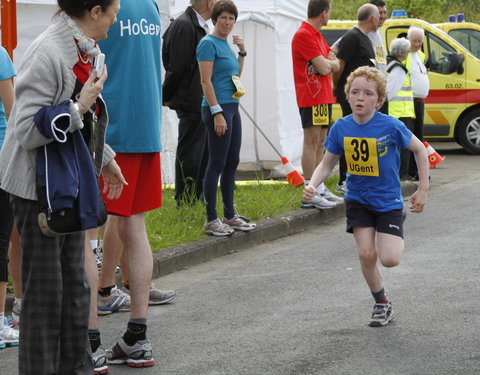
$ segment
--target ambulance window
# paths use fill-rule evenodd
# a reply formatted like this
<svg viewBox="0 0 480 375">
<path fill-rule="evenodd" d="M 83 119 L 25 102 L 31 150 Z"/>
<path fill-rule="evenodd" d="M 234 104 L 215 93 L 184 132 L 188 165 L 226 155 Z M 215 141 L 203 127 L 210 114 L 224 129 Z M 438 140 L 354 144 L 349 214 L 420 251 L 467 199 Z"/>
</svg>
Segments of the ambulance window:
<svg viewBox="0 0 480 375">
<path fill-rule="evenodd" d="M 331 46 L 339 39 L 349 30 L 347 29 L 345 30 L 321 30 L 321 32 L 325 39 L 328 45 Z"/>
<path fill-rule="evenodd" d="M 429 54 L 430 70 L 437 73 L 444 74 L 450 74 L 450 66 L 451 64 L 450 55 L 457 52 L 451 46 L 442 40 L 431 33 L 427 33 L 426 37 L 428 40 L 429 50 Z M 425 41 L 424 44 L 425 47 Z"/>
<path fill-rule="evenodd" d="M 478 58 L 480 58 L 480 31 L 471 29 L 456 29 L 450 31 L 449 34 L 451 36 L 455 39 L 474 55 Z"/>
</svg>

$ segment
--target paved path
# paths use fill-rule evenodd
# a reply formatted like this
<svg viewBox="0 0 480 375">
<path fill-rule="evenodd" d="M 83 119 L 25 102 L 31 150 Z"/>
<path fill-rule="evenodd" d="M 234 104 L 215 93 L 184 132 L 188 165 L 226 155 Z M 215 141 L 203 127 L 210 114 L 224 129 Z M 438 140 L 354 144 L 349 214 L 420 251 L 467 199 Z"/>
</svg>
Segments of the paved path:
<svg viewBox="0 0 480 375">
<path fill-rule="evenodd" d="M 466 155 L 456 149 L 444 151 L 448 159 L 432 172 L 432 188 L 427 211 L 421 215 L 408 214 L 405 228 L 407 251 L 400 267 L 384 271 L 387 292 L 394 302 L 396 319 L 391 325 L 377 329 L 366 327 L 373 301 L 361 276 L 352 236 L 344 233 L 344 219 L 338 219 L 310 230 L 228 255 L 166 276 L 156 281 L 158 286 L 176 289 L 178 297 L 172 305 L 151 307 L 148 334 L 154 345 L 158 366 L 149 369 L 135 370 L 124 367 L 111 367 L 111 374 L 184 374 L 357 374 L 440 375 L 480 373 L 478 282 L 480 255 L 478 251 L 478 214 L 480 187 L 479 157 Z M 100 320 L 104 346 L 108 344 L 122 329 L 128 319 L 128 313 L 118 313 Z M 16 349 L 0 350 L 1 373 L 16 375 Z"/>
</svg>

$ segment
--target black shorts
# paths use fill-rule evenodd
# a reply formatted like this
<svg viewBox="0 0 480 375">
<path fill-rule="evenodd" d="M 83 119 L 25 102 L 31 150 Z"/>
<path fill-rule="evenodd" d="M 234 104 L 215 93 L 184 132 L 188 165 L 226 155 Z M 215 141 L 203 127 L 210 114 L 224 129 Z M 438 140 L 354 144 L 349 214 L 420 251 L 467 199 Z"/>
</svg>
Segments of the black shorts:
<svg viewBox="0 0 480 375">
<path fill-rule="evenodd" d="M 302 128 L 307 128 L 315 126 L 319 126 L 323 128 L 328 128 L 331 122 L 332 108 L 332 104 L 321 104 L 316 106 L 299 108 L 300 116 L 301 116 Z M 314 112 L 318 117 L 319 121 L 314 121 Z M 326 116 L 327 120 L 320 120 L 321 118 L 325 119 Z"/>
<path fill-rule="evenodd" d="M 404 218 L 403 211 L 399 209 L 383 212 L 376 211 L 365 205 L 351 199 L 345 199 L 345 206 L 347 221 L 347 226 L 346 231 L 349 233 L 353 233 L 353 227 L 371 227 L 375 228 L 377 232 L 390 234 L 403 238 L 403 222 Z"/>
</svg>

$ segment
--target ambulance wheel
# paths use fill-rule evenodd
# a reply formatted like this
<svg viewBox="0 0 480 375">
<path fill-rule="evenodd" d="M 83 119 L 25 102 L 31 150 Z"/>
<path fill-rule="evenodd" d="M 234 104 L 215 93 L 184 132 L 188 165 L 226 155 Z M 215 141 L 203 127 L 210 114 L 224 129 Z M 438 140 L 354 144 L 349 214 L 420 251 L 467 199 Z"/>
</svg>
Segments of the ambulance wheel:
<svg viewBox="0 0 480 375">
<path fill-rule="evenodd" d="M 480 154 L 480 110 L 475 110 L 470 113 L 464 117 L 459 126 L 457 134 L 458 143 L 470 154 Z"/>
</svg>

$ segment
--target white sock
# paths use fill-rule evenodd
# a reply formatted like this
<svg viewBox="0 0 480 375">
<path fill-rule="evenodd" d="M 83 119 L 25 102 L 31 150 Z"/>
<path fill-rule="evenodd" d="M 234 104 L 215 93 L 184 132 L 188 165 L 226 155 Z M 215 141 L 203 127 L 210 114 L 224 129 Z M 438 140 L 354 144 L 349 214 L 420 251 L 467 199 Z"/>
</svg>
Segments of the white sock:
<svg viewBox="0 0 480 375">
<path fill-rule="evenodd" d="M 94 250 L 98 247 L 98 241 L 96 240 L 90 240 L 90 244 L 93 251 Z"/>
<path fill-rule="evenodd" d="M 3 329 L 5 325 L 4 318 L 5 317 L 4 312 L 0 312 L 0 330 L 2 330 Z"/>
</svg>

